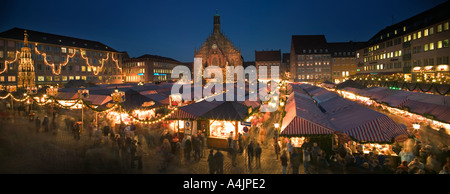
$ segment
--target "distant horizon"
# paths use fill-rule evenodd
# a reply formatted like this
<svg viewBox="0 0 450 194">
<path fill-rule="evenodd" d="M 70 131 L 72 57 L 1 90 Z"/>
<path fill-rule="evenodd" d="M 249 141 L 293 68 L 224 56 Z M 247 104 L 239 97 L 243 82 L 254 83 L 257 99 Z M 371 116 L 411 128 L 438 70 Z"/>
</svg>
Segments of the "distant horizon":
<svg viewBox="0 0 450 194">
<path fill-rule="evenodd" d="M 171 58 L 184 63 L 192 63 L 194 59 L 194 50 L 200 48 L 213 29 L 213 17 L 217 9 L 221 19 L 221 27 L 223 34 L 229 38 L 235 48 L 240 49 L 245 62 L 255 62 L 255 51 L 281 50 L 281 53 L 290 53 L 291 39 L 292 35 L 324 35 L 328 42 L 363 42 L 367 41 L 384 28 L 400 22 L 445 2 L 447 0 L 403 0 L 391 1 L 385 0 L 374 2 L 347 0 L 337 2 L 333 1 L 308 1 L 304 2 L 294 1 L 275 2 L 271 1 L 251 1 L 239 2 L 231 1 L 223 2 L 195 1 L 191 2 L 181 1 L 131 1 L 124 4 L 117 1 L 90 1 L 80 0 L 75 3 L 62 1 L 20 1 L 6 0 L 5 4 L 6 10 L 0 13 L 0 31 L 3 32 L 16 27 L 35 31 L 100 42 L 120 52 L 127 52 L 130 57 L 134 58 L 147 54 Z"/>
</svg>

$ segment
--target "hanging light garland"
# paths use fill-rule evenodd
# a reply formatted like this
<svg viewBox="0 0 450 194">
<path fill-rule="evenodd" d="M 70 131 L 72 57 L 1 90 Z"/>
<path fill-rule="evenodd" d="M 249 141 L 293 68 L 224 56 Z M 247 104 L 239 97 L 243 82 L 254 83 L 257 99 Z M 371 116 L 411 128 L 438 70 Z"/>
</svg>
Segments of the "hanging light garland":
<svg viewBox="0 0 450 194">
<path fill-rule="evenodd" d="M 10 64 L 15 62 L 19 59 L 18 55 L 21 53 L 18 51 L 16 51 L 15 59 L 12 61 L 6 61 L 5 59 L 5 65 L 3 70 L 1 72 L 0 70 L 0 74 L 5 73 L 3 72 L 7 71 L 9 63 Z"/>
</svg>

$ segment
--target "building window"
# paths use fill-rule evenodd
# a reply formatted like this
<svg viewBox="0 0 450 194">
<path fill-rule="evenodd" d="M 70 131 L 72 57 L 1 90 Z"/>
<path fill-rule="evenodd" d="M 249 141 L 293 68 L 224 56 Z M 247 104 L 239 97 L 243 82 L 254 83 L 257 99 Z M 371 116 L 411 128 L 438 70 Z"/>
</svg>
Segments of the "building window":
<svg viewBox="0 0 450 194">
<path fill-rule="evenodd" d="M 442 32 L 442 24 L 441 24 L 437 26 L 437 30 L 438 34 L 440 32 Z"/>
<path fill-rule="evenodd" d="M 434 28 L 432 26 L 429 30 L 429 34 L 431 35 L 434 34 Z"/>
<path fill-rule="evenodd" d="M 69 80 L 74 80 L 74 76 L 69 76 Z"/>
<path fill-rule="evenodd" d="M 429 30 L 427 29 L 424 30 L 424 35 L 425 37 L 429 35 Z"/>
<path fill-rule="evenodd" d="M 442 41 L 438 41 L 437 43 L 437 47 L 438 49 L 442 48 Z"/>
<path fill-rule="evenodd" d="M 67 48 L 63 47 L 61 49 L 62 54 L 63 53 L 67 53 Z"/>
<path fill-rule="evenodd" d="M 15 82 L 16 80 L 16 76 L 8 76 L 8 82 Z"/>
<path fill-rule="evenodd" d="M 68 80 L 67 76 L 62 76 L 62 81 L 67 81 Z"/>
<path fill-rule="evenodd" d="M 80 76 L 75 76 L 76 81 L 77 80 L 80 80 Z"/>
<path fill-rule="evenodd" d="M 444 48 L 448 48 L 449 42 L 449 40 L 447 39 L 443 41 L 443 46 Z"/>
<path fill-rule="evenodd" d="M 46 79 L 48 81 L 52 81 L 52 76 L 47 76 Z"/>
<path fill-rule="evenodd" d="M 4 52 L 2 51 L 0 51 L 0 58 L 4 58 Z"/>
<path fill-rule="evenodd" d="M 434 43 L 430 43 L 429 46 L 429 50 L 434 50 Z"/>
<path fill-rule="evenodd" d="M 84 72 L 86 71 L 86 66 L 81 66 L 81 71 Z"/>
<path fill-rule="evenodd" d="M 449 22 L 445 22 L 447 23 L 444 23 L 444 30 L 448 30 L 449 28 Z"/>
<path fill-rule="evenodd" d="M 426 45 L 425 43 L 424 47 L 424 51 L 428 51 L 428 47 L 429 48 L 427 43 Z"/>
<path fill-rule="evenodd" d="M 420 30 L 417 34 L 417 38 L 420 39 L 421 37 L 422 32 Z"/>
</svg>

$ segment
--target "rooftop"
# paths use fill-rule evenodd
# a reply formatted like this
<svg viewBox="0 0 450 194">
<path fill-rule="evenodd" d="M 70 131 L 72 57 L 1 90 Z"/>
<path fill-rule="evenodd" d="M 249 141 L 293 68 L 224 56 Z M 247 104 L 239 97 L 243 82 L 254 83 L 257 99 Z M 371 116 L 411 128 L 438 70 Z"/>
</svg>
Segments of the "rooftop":
<svg viewBox="0 0 450 194">
<path fill-rule="evenodd" d="M 23 42 L 24 36 L 24 31 L 26 30 L 28 35 L 28 41 L 33 42 L 51 44 L 63 46 L 66 46 L 82 48 L 96 50 L 109 51 L 114 52 L 118 52 L 118 51 L 104 44 L 97 41 L 93 41 L 89 40 L 53 34 L 26 29 L 19 28 L 14 28 L 0 33 L 0 38 L 12 39 L 17 40 L 22 40 Z"/>
</svg>

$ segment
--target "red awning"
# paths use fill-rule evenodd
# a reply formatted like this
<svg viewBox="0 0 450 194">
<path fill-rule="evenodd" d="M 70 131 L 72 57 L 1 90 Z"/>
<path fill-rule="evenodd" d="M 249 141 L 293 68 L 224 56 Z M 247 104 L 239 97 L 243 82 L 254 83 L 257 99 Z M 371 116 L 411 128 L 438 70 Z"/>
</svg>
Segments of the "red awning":
<svg viewBox="0 0 450 194">
<path fill-rule="evenodd" d="M 296 117 L 282 130 L 281 135 L 317 135 L 330 134 L 334 134 L 335 132 L 334 130 L 316 123 L 309 121 L 299 117 Z"/>
</svg>

